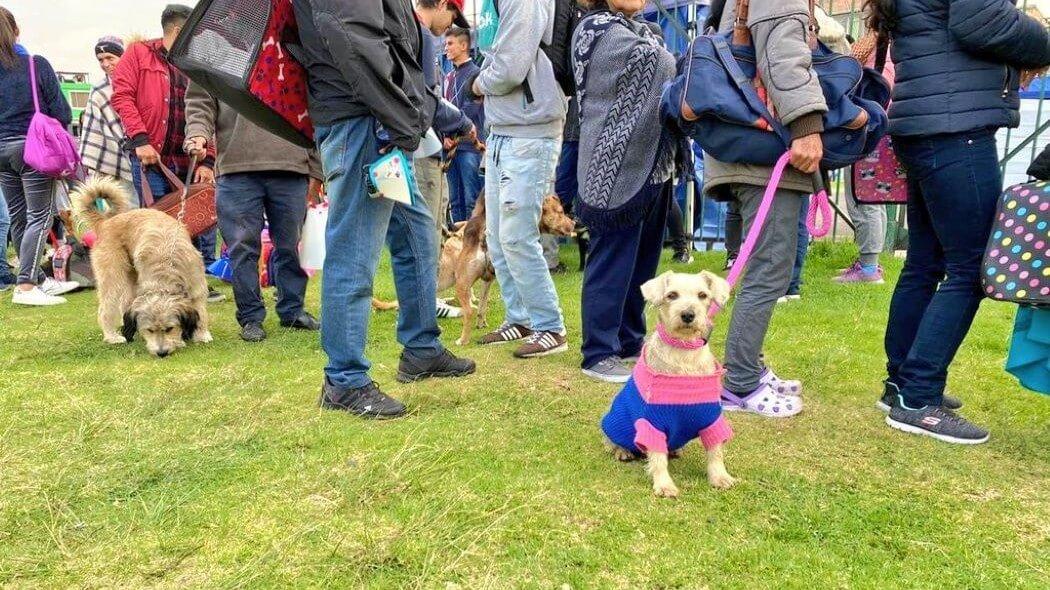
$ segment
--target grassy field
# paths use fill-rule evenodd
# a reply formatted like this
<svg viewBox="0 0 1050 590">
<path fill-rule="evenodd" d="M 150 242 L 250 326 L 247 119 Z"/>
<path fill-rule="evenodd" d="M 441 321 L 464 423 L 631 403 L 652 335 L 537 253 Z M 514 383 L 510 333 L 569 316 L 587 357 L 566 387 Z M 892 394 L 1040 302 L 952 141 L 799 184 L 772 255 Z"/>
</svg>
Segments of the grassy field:
<svg viewBox="0 0 1050 590">
<path fill-rule="evenodd" d="M 411 406 L 411 417 L 379 424 L 316 409 L 324 357 L 315 335 L 285 332 L 269 317 L 270 340 L 255 346 L 239 341 L 232 302 L 213 306 L 215 344 L 190 348 L 162 361 L 148 357 L 141 343 L 114 349 L 101 344 L 92 293 L 74 294 L 69 305 L 51 310 L 14 309 L 4 295 L 0 312 L 0 586 L 11 588 L 204 588 L 348 587 L 397 588 L 1047 588 L 1050 584 L 1050 400 L 1021 389 L 1002 369 L 1014 306 L 986 304 L 951 373 L 950 388 L 968 402 L 965 414 L 993 431 L 989 445 L 963 449 L 891 431 L 873 406 L 882 372 L 881 342 L 891 286 L 850 288 L 830 285 L 827 278 L 853 254 L 847 247 L 820 244 L 811 255 L 803 301 L 779 307 L 766 351 L 779 373 L 805 380 L 806 411 L 788 422 L 733 415 L 736 437 L 728 449 L 727 466 L 743 483 L 724 493 L 707 488 L 701 452 L 694 451 L 671 465 L 684 497 L 675 502 L 653 499 L 641 464 L 618 464 L 603 453 L 597 424 L 616 388 L 582 380 L 578 352 L 530 362 L 514 361 L 508 349 L 464 349 L 481 367 L 471 379 L 396 385 L 395 315 L 374 315 L 370 347 L 376 380 Z M 558 278 L 572 341 L 578 343 L 580 274 Z M 383 266 L 378 294 L 393 298 L 388 266 Z M 722 258 L 710 254 L 699 261 L 704 268 L 718 269 Z M 318 286 L 312 283 L 309 306 L 317 310 Z M 888 272 L 895 280 L 900 262 L 887 259 Z M 447 321 L 447 343 L 458 324 Z M 725 337 L 725 316 L 716 334 Z"/>
</svg>

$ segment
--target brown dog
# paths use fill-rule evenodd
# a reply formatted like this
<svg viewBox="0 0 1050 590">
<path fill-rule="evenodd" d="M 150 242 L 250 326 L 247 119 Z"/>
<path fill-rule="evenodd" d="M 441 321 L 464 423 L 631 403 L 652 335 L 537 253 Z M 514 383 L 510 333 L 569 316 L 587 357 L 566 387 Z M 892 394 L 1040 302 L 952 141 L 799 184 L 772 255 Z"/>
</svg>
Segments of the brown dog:
<svg viewBox="0 0 1050 590">
<path fill-rule="evenodd" d="M 440 292 L 455 286 L 457 299 L 463 310 L 462 333 L 456 344 L 464 346 L 470 343 L 473 327 L 484 328 L 488 324 L 486 320 L 490 288 L 495 278 L 495 272 L 488 254 L 486 235 L 486 212 L 485 197 L 483 192 L 478 199 L 471 218 L 446 239 L 441 251 L 439 263 L 438 288 Z M 575 229 L 575 223 L 565 212 L 558 197 L 552 195 L 544 199 L 539 224 L 540 233 L 565 237 L 572 236 Z M 483 281 L 477 309 L 472 303 L 473 285 L 479 280 Z"/>
<path fill-rule="evenodd" d="M 75 214 L 86 222 L 97 236 L 91 255 L 99 302 L 98 319 L 106 344 L 120 344 L 131 341 L 137 333 L 141 334 L 150 353 L 158 357 L 165 357 L 185 345 L 186 341 L 205 343 L 212 341 L 206 305 L 208 290 L 201 255 L 193 245 L 185 226 L 169 215 L 153 209 L 129 209 L 130 196 L 113 180 L 95 177 L 79 188 L 72 196 Z"/>
</svg>

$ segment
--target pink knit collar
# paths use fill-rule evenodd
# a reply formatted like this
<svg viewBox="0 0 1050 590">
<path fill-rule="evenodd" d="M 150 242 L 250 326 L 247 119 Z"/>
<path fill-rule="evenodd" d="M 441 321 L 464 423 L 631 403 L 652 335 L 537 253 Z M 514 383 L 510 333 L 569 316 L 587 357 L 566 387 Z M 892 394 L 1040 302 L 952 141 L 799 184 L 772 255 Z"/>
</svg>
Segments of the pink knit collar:
<svg viewBox="0 0 1050 590">
<path fill-rule="evenodd" d="M 673 337 L 662 324 L 657 324 L 657 334 L 664 343 L 674 348 L 685 350 L 697 350 L 701 349 L 707 345 L 707 341 L 704 337 L 691 340 L 684 340 Z"/>
</svg>

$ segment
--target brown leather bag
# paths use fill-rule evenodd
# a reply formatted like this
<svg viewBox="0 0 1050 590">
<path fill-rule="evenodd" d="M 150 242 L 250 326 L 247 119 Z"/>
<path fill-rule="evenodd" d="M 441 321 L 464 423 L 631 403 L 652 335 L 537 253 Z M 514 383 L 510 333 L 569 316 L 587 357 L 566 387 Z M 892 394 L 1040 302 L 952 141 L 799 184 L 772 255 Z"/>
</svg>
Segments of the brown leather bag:
<svg viewBox="0 0 1050 590">
<path fill-rule="evenodd" d="M 217 217 L 215 187 L 212 183 L 202 183 L 190 184 L 196 163 L 195 157 L 191 163 L 186 181 L 182 181 L 167 167 L 162 163 L 156 164 L 175 190 L 155 201 L 143 166 L 141 173 L 141 179 L 144 203 L 147 207 L 161 211 L 175 218 L 184 224 L 192 237 L 196 237 L 217 227 Z"/>
</svg>

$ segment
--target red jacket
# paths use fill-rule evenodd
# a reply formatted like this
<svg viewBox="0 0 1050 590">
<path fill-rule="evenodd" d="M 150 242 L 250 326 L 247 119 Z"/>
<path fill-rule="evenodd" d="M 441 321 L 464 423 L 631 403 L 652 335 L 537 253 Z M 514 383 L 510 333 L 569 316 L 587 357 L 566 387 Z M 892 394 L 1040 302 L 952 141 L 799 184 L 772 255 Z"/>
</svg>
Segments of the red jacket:
<svg viewBox="0 0 1050 590">
<path fill-rule="evenodd" d="M 159 152 L 163 147 L 168 131 L 168 108 L 171 84 L 168 67 L 158 53 L 163 47 L 161 38 L 132 44 L 127 48 L 111 78 L 113 89 L 111 104 L 121 120 L 131 147 L 138 147 L 149 143 Z M 214 158 L 214 142 L 209 142 L 209 157 Z"/>
</svg>

